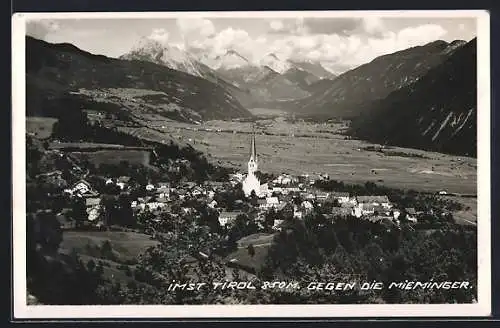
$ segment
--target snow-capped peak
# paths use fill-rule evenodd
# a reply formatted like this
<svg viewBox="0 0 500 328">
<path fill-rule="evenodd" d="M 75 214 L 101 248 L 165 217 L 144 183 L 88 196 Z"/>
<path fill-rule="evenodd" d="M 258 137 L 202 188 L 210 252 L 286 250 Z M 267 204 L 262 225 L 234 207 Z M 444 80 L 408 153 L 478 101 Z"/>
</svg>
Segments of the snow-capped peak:
<svg viewBox="0 0 500 328">
<path fill-rule="evenodd" d="M 234 50 L 231 49 L 226 51 L 223 55 L 218 55 L 210 62 L 205 63 L 213 69 L 229 69 L 238 68 L 251 65 L 250 61 L 246 58 Z"/>
<path fill-rule="evenodd" d="M 268 66 L 275 71 L 281 74 L 285 72 L 291 68 L 292 66 L 290 62 L 282 60 L 275 54 L 274 53 L 270 53 L 263 57 L 260 61 L 260 65 L 264 66 Z"/>
<path fill-rule="evenodd" d="M 178 46 L 170 44 L 164 44 L 158 41 L 147 38 L 142 38 L 130 51 L 120 57 L 124 59 L 131 59 L 144 60 L 164 65 L 170 68 L 198 76 L 203 76 L 196 58 L 185 51 Z"/>
</svg>

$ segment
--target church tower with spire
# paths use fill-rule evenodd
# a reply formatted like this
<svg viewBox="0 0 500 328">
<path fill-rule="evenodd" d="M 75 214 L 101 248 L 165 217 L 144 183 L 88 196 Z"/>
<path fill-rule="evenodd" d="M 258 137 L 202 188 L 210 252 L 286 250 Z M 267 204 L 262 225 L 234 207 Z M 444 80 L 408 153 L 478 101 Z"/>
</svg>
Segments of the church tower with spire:
<svg viewBox="0 0 500 328">
<path fill-rule="evenodd" d="M 255 173 L 258 169 L 258 160 L 256 148 L 255 133 L 254 127 L 252 127 L 252 132 L 250 148 L 250 158 L 247 165 L 248 169 L 247 175 L 242 184 L 243 191 L 247 197 L 251 195 L 253 190 L 257 196 L 260 196 L 260 180 L 256 177 Z"/>
<path fill-rule="evenodd" d="M 248 162 L 248 173 L 250 173 L 250 172 L 254 173 L 259 170 L 258 169 L 258 163 L 255 138 L 255 132 L 253 128 L 252 133 L 250 149 L 250 158 Z"/>
</svg>

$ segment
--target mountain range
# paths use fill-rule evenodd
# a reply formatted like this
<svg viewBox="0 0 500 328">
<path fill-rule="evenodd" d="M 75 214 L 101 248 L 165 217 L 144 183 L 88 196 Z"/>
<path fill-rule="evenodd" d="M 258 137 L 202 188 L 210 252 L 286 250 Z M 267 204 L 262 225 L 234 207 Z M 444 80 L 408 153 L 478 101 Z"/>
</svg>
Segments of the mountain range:
<svg viewBox="0 0 500 328">
<path fill-rule="evenodd" d="M 294 100 L 310 96 L 309 86 L 322 79 L 332 79 L 336 76 L 327 70 L 319 63 L 282 60 L 275 53 L 270 53 L 260 59 L 257 63 L 253 63 L 235 50 L 229 50 L 225 53 L 214 58 L 198 57 L 173 45 L 163 44 L 155 40 L 143 39 L 128 52 L 122 55 L 119 59 L 149 61 L 191 74 L 205 78 L 215 83 L 219 83 L 230 89 L 241 104 L 247 107 L 255 107 L 268 102 Z"/>
<path fill-rule="evenodd" d="M 190 122 L 209 119 L 222 119 L 253 116 L 235 98 L 223 84 L 214 83 L 207 79 L 146 61 L 114 59 L 99 55 L 93 55 L 67 43 L 53 44 L 30 37 L 26 37 L 26 72 L 27 94 L 27 114 L 38 113 L 42 115 L 44 110 L 49 110 L 51 101 L 66 97 L 84 97 L 97 108 L 103 102 L 114 106 L 114 109 L 140 115 L 154 114 L 173 119 Z M 204 67 L 189 64 L 172 61 L 184 69 L 191 69 L 202 75 Z"/>
<path fill-rule="evenodd" d="M 379 143 L 390 144 L 475 156 L 476 150 L 476 40 L 446 42 L 440 40 L 377 57 L 372 61 L 337 76 L 333 75 L 319 63 L 282 60 L 272 52 L 254 63 L 232 49 L 212 59 L 193 55 L 178 47 L 144 39 L 129 51 L 117 59 L 88 53 L 70 44 L 53 44 L 26 37 L 26 51 L 27 115 L 45 115 L 53 109 L 55 100 L 67 97 L 85 98 L 85 106 L 102 107 L 104 102 L 114 110 L 139 116 L 153 114 L 176 120 L 191 122 L 212 119 L 227 119 L 252 116 L 246 108 L 261 107 L 281 109 L 299 115 L 348 119 L 352 121 L 348 133 L 355 137 Z"/>
<path fill-rule="evenodd" d="M 477 128 L 477 60 L 476 51 L 478 42 L 474 39 L 467 43 L 453 43 L 446 48 L 443 44 L 438 45 L 450 51 L 450 46 L 455 46 L 442 63 L 432 68 L 417 80 L 391 93 L 385 98 L 372 103 L 364 114 L 353 120 L 350 130 L 351 134 L 357 137 L 380 143 L 411 147 L 470 156 L 476 156 L 477 148 L 477 140 L 476 136 Z"/>
<path fill-rule="evenodd" d="M 385 98 L 392 92 L 418 80 L 430 70 L 445 61 L 455 51 L 467 42 L 459 40 L 450 43 L 439 40 L 425 45 L 410 48 L 378 57 L 372 61 L 348 71 L 335 78 L 329 86 L 321 85 L 316 89 L 309 89 L 311 95 L 303 99 L 276 103 L 275 106 L 298 114 L 313 115 L 324 115 L 349 119 L 363 114 L 373 101 Z"/>
</svg>

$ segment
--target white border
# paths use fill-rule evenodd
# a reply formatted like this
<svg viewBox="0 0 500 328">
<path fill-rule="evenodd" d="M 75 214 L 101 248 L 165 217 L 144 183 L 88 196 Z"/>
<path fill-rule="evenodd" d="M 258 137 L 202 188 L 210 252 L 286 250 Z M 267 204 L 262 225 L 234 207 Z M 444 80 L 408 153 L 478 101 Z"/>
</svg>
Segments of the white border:
<svg viewBox="0 0 500 328">
<path fill-rule="evenodd" d="M 13 174 L 13 253 L 14 319 L 43 319 L 98 318 L 102 319 L 117 318 L 207 318 L 312 317 L 403 317 L 416 316 L 435 317 L 452 316 L 456 317 L 477 316 L 487 316 L 491 314 L 491 285 L 490 194 L 490 57 L 489 12 L 480 10 L 440 10 L 434 11 L 300 11 L 236 12 L 194 12 L 82 13 L 17 13 L 12 16 L 12 70 L 13 96 L 12 100 Z M 327 17 L 364 17 L 368 15 L 375 15 L 379 17 L 466 17 L 477 18 L 478 102 L 478 154 L 477 158 L 478 164 L 478 302 L 474 304 L 420 304 L 404 305 L 400 304 L 334 305 L 223 305 L 113 306 L 26 306 L 26 226 L 25 215 L 26 211 L 25 142 L 25 24 L 27 19 L 98 19 L 145 19 L 191 17 L 222 18 L 266 18 Z"/>
</svg>

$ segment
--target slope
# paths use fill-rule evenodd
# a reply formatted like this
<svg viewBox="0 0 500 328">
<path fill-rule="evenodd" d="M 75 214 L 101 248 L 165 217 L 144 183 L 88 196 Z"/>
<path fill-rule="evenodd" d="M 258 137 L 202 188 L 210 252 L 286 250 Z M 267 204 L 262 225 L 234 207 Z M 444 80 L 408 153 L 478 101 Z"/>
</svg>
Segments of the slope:
<svg viewBox="0 0 500 328">
<path fill-rule="evenodd" d="M 299 101 L 283 104 L 283 109 L 303 114 L 312 115 L 319 114 L 337 117 L 351 118 L 359 115 L 367 109 L 372 101 L 385 98 L 391 92 L 412 83 L 424 75 L 432 68 L 440 64 L 462 45 L 463 41 L 457 41 L 450 43 L 443 41 L 436 41 L 425 45 L 414 47 L 379 57 L 368 63 L 344 73 L 337 77 L 326 91 L 321 88 L 311 96 Z"/>
<path fill-rule="evenodd" d="M 239 117 L 251 117 L 250 113 L 232 96 L 230 92 L 219 84 L 215 84 L 205 79 L 149 62 L 114 59 L 85 52 L 70 44 L 52 44 L 26 36 L 26 69 L 27 91 L 27 113 L 40 113 L 44 104 L 59 97 L 71 94 L 93 98 L 96 94 L 124 110 L 139 116 L 152 113 L 169 118 L 191 121 L 214 119 L 225 119 Z M 112 96 L 109 96 L 108 89 L 113 89 Z"/>
<path fill-rule="evenodd" d="M 446 61 L 432 69 L 419 80 L 399 90 L 393 92 L 388 97 L 373 104 L 369 111 L 352 122 L 350 133 L 354 136 L 376 142 L 418 148 L 462 155 L 476 156 L 477 95 L 476 56 L 476 38 L 459 48 Z"/>
</svg>

